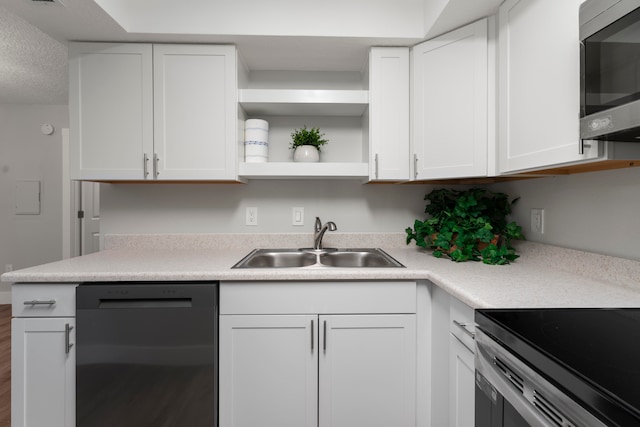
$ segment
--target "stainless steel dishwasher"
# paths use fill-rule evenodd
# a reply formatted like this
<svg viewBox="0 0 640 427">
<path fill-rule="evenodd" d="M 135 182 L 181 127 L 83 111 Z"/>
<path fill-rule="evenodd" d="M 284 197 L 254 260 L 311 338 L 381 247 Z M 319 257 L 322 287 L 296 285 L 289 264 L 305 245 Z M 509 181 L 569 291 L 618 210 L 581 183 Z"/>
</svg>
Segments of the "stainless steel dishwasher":
<svg viewBox="0 0 640 427">
<path fill-rule="evenodd" d="M 147 427 L 217 426 L 217 347 L 218 283 L 187 282 L 133 283 L 112 282 L 108 283 L 86 283 L 77 287 L 76 302 L 77 313 L 76 332 L 76 416 L 78 427 L 118 426 Z"/>
</svg>

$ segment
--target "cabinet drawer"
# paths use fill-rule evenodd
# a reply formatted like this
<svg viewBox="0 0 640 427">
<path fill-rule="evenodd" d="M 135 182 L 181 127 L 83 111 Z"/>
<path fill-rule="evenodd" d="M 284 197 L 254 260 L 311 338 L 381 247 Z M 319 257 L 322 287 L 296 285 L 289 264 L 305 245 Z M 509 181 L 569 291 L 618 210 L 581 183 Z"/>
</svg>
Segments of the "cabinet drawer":
<svg viewBox="0 0 640 427">
<path fill-rule="evenodd" d="M 12 286 L 12 315 L 15 317 L 75 317 L 75 289 L 78 284 L 17 284 Z"/>
<path fill-rule="evenodd" d="M 450 297 L 450 333 L 458 340 L 470 350 L 475 351 L 475 345 L 473 335 L 475 333 L 474 310 L 470 307 L 453 297 Z"/>
</svg>

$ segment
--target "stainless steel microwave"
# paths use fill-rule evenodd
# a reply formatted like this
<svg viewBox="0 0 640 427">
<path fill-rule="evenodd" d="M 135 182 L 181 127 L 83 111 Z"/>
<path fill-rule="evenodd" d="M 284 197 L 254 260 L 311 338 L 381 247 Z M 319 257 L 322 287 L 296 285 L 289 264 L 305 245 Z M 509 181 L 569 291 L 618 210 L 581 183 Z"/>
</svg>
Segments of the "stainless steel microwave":
<svg viewBox="0 0 640 427">
<path fill-rule="evenodd" d="M 581 48 L 580 81 L 581 104 L 580 113 L 580 139 L 612 141 L 640 142 L 640 0 L 588 0 L 580 6 L 580 44 Z"/>
</svg>

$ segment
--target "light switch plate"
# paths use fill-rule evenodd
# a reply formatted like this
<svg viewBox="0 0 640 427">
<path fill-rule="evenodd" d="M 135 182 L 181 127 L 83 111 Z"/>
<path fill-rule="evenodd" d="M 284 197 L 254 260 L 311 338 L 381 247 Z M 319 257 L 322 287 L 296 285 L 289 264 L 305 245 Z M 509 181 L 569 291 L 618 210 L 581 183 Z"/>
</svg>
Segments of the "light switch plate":
<svg viewBox="0 0 640 427">
<path fill-rule="evenodd" d="M 303 226 L 304 224 L 304 208 L 302 207 L 293 207 L 292 210 L 292 225 L 295 226 Z"/>
</svg>

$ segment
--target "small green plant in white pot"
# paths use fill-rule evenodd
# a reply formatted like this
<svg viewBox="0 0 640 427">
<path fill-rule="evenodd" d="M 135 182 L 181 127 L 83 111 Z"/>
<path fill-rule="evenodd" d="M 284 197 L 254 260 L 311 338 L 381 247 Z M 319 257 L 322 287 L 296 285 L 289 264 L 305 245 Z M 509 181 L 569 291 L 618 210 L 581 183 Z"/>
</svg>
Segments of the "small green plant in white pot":
<svg viewBox="0 0 640 427">
<path fill-rule="evenodd" d="M 305 126 L 300 129 L 296 129 L 291 133 L 292 141 L 289 148 L 294 150 L 293 159 L 297 162 L 319 162 L 319 154 L 321 147 L 329 142 L 324 136 L 326 134 L 320 132 L 319 128 L 315 127 L 309 129 Z"/>
</svg>

